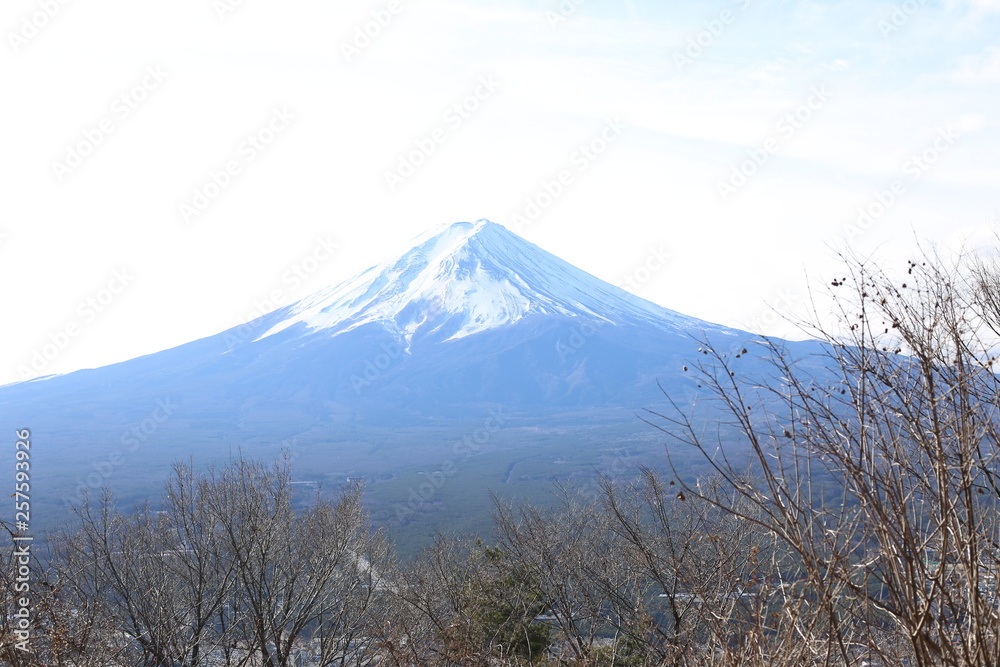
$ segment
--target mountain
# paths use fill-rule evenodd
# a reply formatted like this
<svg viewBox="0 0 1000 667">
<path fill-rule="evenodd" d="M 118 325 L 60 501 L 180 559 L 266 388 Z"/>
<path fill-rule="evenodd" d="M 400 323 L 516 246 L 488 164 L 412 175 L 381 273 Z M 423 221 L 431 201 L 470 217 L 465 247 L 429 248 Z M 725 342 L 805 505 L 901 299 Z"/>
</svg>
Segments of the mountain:
<svg viewBox="0 0 1000 667">
<path fill-rule="evenodd" d="M 529 317 L 581 318 L 604 324 L 651 326 L 658 329 L 687 330 L 718 327 L 662 308 L 591 276 L 490 221 L 482 220 L 475 223 L 458 222 L 418 238 L 413 248 L 393 262 L 370 269 L 331 290 L 322 291 L 290 307 L 281 322 L 266 333 L 265 337 L 302 323 L 311 331 L 326 330 L 335 335 L 375 322 L 404 341 L 407 350 L 414 341 L 438 342 L 456 340 L 516 323 Z"/>
<path fill-rule="evenodd" d="M 219 459 L 239 448 L 254 454 L 270 454 L 288 443 L 306 452 L 309 469 L 340 479 L 354 475 L 390 479 L 401 466 L 447 461 L 447 449 L 433 445 L 479 432 L 499 413 L 508 437 L 489 431 L 492 447 L 510 437 L 508 448 L 537 446 L 539 432 L 558 423 L 564 447 L 580 440 L 580 429 L 626 423 L 636 428 L 635 411 L 663 400 L 658 382 L 682 397 L 693 395 L 693 384 L 681 367 L 697 354 L 699 337 L 736 349 L 752 338 L 749 334 L 681 315 L 593 277 L 494 223 L 482 220 L 447 225 L 417 238 L 408 252 L 342 283 L 220 334 L 119 364 L 0 387 L 0 414 L 10 430 L 29 427 L 40 446 L 36 458 L 56 488 L 96 488 L 98 481 L 129 482 L 137 494 L 162 475 L 171 460 L 190 455 Z M 498 449 L 496 465 L 508 470 L 510 461 Z"/>
<path fill-rule="evenodd" d="M 273 338 L 282 350 L 295 345 L 298 359 L 325 360 L 326 377 L 311 384 L 326 398 L 359 413 L 404 409 L 416 416 L 454 408 L 465 413 L 471 402 L 496 403 L 533 410 L 605 405 L 629 405 L 651 389 L 666 357 L 690 351 L 692 334 L 741 335 L 735 332 L 664 309 L 589 275 L 490 221 L 455 223 L 417 239 L 412 249 L 396 260 L 372 268 L 344 284 L 319 292 L 277 313 L 251 346 L 267 346 Z"/>
<path fill-rule="evenodd" d="M 89 414 L 118 414 L 132 404 L 166 396 L 194 404 L 195 413 L 214 413 L 236 425 L 265 421 L 276 415 L 296 415 L 306 423 L 364 420 L 422 419 L 446 414 L 461 415 L 473 405 L 503 404 L 511 410 L 547 411 L 593 407 L 638 407 L 656 393 L 656 381 L 678 375 L 682 358 L 689 358 L 697 345 L 692 337 L 743 340 L 748 334 L 675 313 L 589 275 L 493 222 L 455 223 L 417 238 L 413 247 L 400 257 L 234 329 L 169 350 L 114 365 L 0 388 L 0 407 L 31 411 L 31 405 L 65 405 L 85 420 Z"/>
</svg>

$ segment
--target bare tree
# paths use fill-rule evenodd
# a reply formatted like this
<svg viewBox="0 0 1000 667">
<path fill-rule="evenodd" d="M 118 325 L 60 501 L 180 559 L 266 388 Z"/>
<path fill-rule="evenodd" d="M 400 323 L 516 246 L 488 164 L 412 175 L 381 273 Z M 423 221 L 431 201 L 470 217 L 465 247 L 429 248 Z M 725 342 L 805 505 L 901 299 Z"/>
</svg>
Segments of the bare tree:
<svg viewBox="0 0 1000 667">
<path fill-rule="evenodd" d="M 768 634 L 774 641 L 774 627 L 769 618 L 780 583 L 781 573 L 788 569 L 760 527 L 695 497 L 688 497 L 672 482 L 666 483 L 652 470 L 644 469 L 640 480 L 623 486 L 604 480 L 604 506 L 613 530 L 620 535 L 622 554 L 627 554 L 637 582 L 646 582 L 649 592 L 636 602 L 634 617 L 617 631 L 629 636 L 632 644 L 644 647 L 646 657 L 657 662 L 692 661 L 710 645 L 724 652 L 743 653 Z M 628 599 L 618 602 L 624 609 Z"/>
<path fill-rule="evenodd" d="M 676 444 L 700 451 L 722 484 L 707 488 L 677 474 L 685 493 L 760 527 L 794 558 L 798 571 L 792 585 L 810 659 L 826 664 L 858 664 L 875 656 L 888 665 L 911 659 L 918 665 L 981 665 L 998 663 L 997 556 L 997 377 L 992 371 L 997 327 L 996 268 L 983 263 L 950 265 L 934 256 L 910 264 L 904 277 L 894 278 L 862 261 L 832 282 L 840 317 L 835 329 L 815 328 L 821 358 L 796 359 L 774 342 L 763 342 L 773 364 L 770 379 L 744 375 L 744 365 L 756 352 L 733 353 L 706 346 L 704 362 L 695 368 L 700 383 L 711 390 L 722 409 L 710 416 L 739 436 L 708 439 L 701 423 L 678 410 L 657 422 Z M 743 445 L 757 474 L 753 483 L 745 479 L 746 462 L 728 454 Z"/>
<path fill-rule="evenodd" d="M 535 663 L 543 657 L 550 640 L 550 628 L 534 621 L 546 609 L 539 581 L 499 547 L 487 545 L 477 538 L 453 538 L 440 536 L 400 573 L 399 588 L 393 594 L 398 603 L 383 645 L 383 657 L 389 665 L 499 665 Z"/>
<path fill-rule="evenodd" d="M 19 534 L 14 531 L 14 526 L 0 521 L 0 553 L 2 557 L 0 573 L 0 664 L 18 667 L 36 665 L 41 646 L 49 640 L 52 633 L 46 631 L 46 615 L 44 611 L 51 603 L 51 597 L 39 575 L 41 569 L 33 545 L 18 541 Z"/>
<path fill-rule="evenodd" d="M 361 505 L 361 488 L 356 486 L 347 491 L 336 504 L 318 497 L 310 508 L 296 514 L 291 507 L 290 471 L 283 461 L 268 471 L 262 464 L 242 460 L 207 483 L 211 487 L 209 504 L 220 519 L 220 528 L 238 578 L 228 625 L 235 633 L 237 645 L 260 657 L 261 664 L 275 667 L 295 664 L 300 655 L 317 665 L 363 664 L 372 635 L 371 624 L 377 624 L 377 594 L 389 584 L 381 575 L 386 572 L 390 549 L 382 534 L 370 531 L 367 516 Z"/>
<path fill-rule="evenodd" d="M 107 492 L 94 505 L 87 499 L 78 509 L 79 527 L 59 537 L 49 572 L 61 590 L 56 598 L 74 604 L 74 617 L 60 616 L 70 627 L 64 631 L 66 648 L 53 654 L 74 657 L 65 664 L 85 664 L 96 655 L 106 664 L 195 667 L 202 665 L 362 665 L 384 608 L 380 598 L 387 584 L 382 574 L 387 570 L 391 551 L 382 535 L 370 529 L 358 486 L 347 490 L 336 502 L 317 497 L 305 511 L 293 510 L 289 468 L 286 459 L 269 466 L 241 459 L 228 468 L 196 474 L 191 464 L 176 464 L 160 511 L 146 503 L 134 512 L 121 513 Z"/>
<path fill-rule="evenodd" d="M 190 642 L 191 613 L 199 601 L 185 594 L 183 582 L 172 576 L 168 561 L 183 557 L 179 551 L 182 547 L 173 540 L 164 516 L 152 510 L 148 504 L 129 514 L 119 513 L 110 494 L 104 493 L 94 505 L 87 498 L 77 511 L 80 523 L 79 531 L 58 537 L 57 556 L 53 569 L 70 599 L 88 601 L 96 613 L 113 621 L 110 635 L 95 640 L 109 650 L 109 658 L 140 665 L 189 665 L 197 653 L 197 642 Z"/>
<path fill-rule="evenodd" d="M 496 499 L 494 515 L 499 547 L 517 567 L 538 582 L 546 616 L 557 631 L 556 654 L 578 661 L 587 660 L 599 645 L 595 642 L 609 629 L 609 614 L 613 613 L 607 590 L 628 587 L 631 583 L 614 538 L 597 503 L 563 489 L 560 505 L 553 510 L 543 511 L 526 504 L 515 507 Z"/>
</svg>

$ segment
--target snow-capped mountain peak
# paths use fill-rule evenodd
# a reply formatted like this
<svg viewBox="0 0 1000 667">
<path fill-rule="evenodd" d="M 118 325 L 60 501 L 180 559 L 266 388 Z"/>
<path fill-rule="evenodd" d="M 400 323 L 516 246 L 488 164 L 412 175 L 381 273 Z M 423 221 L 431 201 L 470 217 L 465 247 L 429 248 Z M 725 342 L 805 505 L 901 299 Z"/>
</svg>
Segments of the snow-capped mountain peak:
<svg viewBox="0 0 1000 667">
<path fill-rule="evenodd" d="M 530 243 L 496 223 L 483 219 L 474 222 L 457 222 L 432 230 L 414 239 L 412 248 L 401 256 L 367 270 L 340 285 L 316 293 L 286 308 L 283 319 L 260 337 L 265 338 L 300 324 L 312 331 L 327 330 L 334 335 L 377 321 L 410 344 L 414 336 L 435 334 L 440 340 L 453 340 L 516 322 L 532 314 L 579 316 L 616 324 L 633 320 L 686 327 L 710 325 L 659 307 L 598 279 Z"/>
</svg>

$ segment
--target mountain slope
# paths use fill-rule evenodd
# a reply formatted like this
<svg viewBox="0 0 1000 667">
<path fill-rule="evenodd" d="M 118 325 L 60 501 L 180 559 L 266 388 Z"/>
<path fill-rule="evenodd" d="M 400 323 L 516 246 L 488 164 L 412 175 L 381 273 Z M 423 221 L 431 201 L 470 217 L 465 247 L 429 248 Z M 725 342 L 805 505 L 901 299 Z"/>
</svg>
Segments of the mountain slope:
<svg viewBox="0 0 1000 667">
<path fill-rule="evenodd" d="M 492 222 L 455 223 L 419 238 L 411 250 L 340 285 L 316 293 L 240 327 L 169 350 L 108 367 L 0 388 L 0 404 L 24 411 L 43 404 L 78 405 L 77 418 L 87 420 L 86 413 L 131 412 L 127 407 L 167 395 L 193 404 L 196 412 L 217 414 L 237 428 L 248 422 L 264 422 L 275 412 L 302 418 L 302 426 L 358 419 L 429 418 L 441 414 L 462 414 L 474 405 L 503 404 L 514 410 L 546 411 L 598 407 L 637 407 L 656 393 L 656 380 L 677 376 L 682 361 L 694 354 L 696 336 L 736 344 L 748 335 L 667 310 L 589 275 Z"/>
<path fill-rule="evenodd" d="M 240 449 L 254 456 L 273 456 L 281 449 L 296 449 L 310 476 L 338 483 L 350 477 L 392 480 L 407 466 L 465 463 L 466 439 L 475 436 L 475 452 L 507 472 L 509 452 L 517 450 L 521 459 L 548 456 L 542 484 L 569 462 L 585 471 L 620 447 L 617 439 L 649 428 L 635 420 L 636 410 L 662 403 L 661 383 L 681 403 L 694 401 L 699 391 L 682 367 L 698 354 L 698 338 L 738 351 L 754 336 L 692 318 L 648 302 L 585 273 L 492 222 L 451 224 L 418 238 L 409 251 L 352 279 L 231 330 L 164 351 L 106 367 L 0 387 L 0 426 L 11 430 L 29 427 L 40 446 L 33 455 L 33 486 L 38 498 L 80 498 L 80 490 L 112 482 L 121 493 L 149 495 L 174 459 L 197 455 L 201 461 L 218 460 Z"/>
</svg>

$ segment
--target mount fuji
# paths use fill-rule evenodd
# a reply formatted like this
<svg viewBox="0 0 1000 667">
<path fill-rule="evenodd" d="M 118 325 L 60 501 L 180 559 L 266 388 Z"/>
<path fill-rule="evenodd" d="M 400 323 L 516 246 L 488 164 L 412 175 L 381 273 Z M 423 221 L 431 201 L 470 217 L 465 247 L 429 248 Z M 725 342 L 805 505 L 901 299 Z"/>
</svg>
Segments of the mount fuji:
<svg viewBox="0 0 1000 667">
<path fill-rule="evenodd" d="M 185 403 L 194 415 L 212 413 L 238 427 L 282 415 L 312 423 L 364 420 L 397 421 L 465 414 L 472 406 L 502 404 L 512 411 L 550 412 L 567 409 L 641 406 L 657 393 L 656 383 L 679 376 L 681 364 L 697 350 L 696 338 L 744 340 L 750 335 L 673 312 L 598 279 L 517 236 L 495 222 L 453 223 L 418 237 L 408 252 L 346 281 L 220 334 L 124 363 L 0 387 L 0 406 L 23 413 L 33 405 L 77 406 L 76 418 L 90 421 L 89 415 L 120 414 L 132 404 L 166 396 Z"/>
<path fill-rule="evenodd" d="M 336 336 L 369 323 L 378 323 L 404 341 L 407 351 L 414 339 L 439 342 L 456 340 L 516 323 L 531 316 L 589 319 L 595 323 L 681 329 L 716 327 L 657 306 L 603 282 L 518 237 L 505 228 L 485 219 L 474 223 L 458 222 L 417 238 L 414 247 L 394 262 L 372 268 L 332 290 L 320 292 L 288 309 L 285 319 L 266 333 L 265 337 L 302 323 L 310 330 L 328 330 Z"/>
<path fill-rule="evenodd" d="M 410 250 L 351 279 L 237 327 L 178 347 L 109 366 L 0 387 L 0 413 L 10 429 L 30 427 L 40 447 L 35 460 L 78 491 L 82 482 L 126 478 L 138 488 L 162 475 L 162 467 L 180 456 L 222 457 L 238 448 L 260 455 L 290 444 L 305 453 L 310 467 L 344 476 L 392 476 L 391 466 L 442 463 L 455 448 L 434 453 L 414 443 L 472 433 L 491 414 L 502 414 L 504 428 L 526 447 L 541 424 L 593 424 L 595 419 L 635 421 L 635 411 L 664 399 L 657 383 L 691 395 L 694 383 L 681 367 L 697 354 L 700 339 L 729 348 L 747 344 L 754 336 L 673 312 L 598 279 L 517 236 L 500 225 L 482 220 L 450 224 L 417 238 Z M 462 424 L 431 436 L 425 427 L 442 428 L 447 424 Z"/>
<path fill-rule="evenodd" d="M 440 410 L 464 412 L 474 403 L 500 403 L 512 409 L 546 410 L 590 406 L 631 405 L 655 388 L 655 380 L 679 354 L 689 354 L 693 335 L 738 337 L 742 334 L 662 308 L 591 276 L 490 221 L 455 223 L 417 238 L 412 248 L 399 258 L 370 269 L 343 284 L 319 292 L 250 325 L 243 344 L 239 332 L 223 334 L 238 358 L 253 349 L 255 360 L 248 369 L 274 361 L 276 353 L 289 370 L 305 360 L 310 368 L 299 368 L 303 373 L 321 372 L 307 381 L 317 394 L 358 418 L 373 410 L 383 419 L 387 411 L 425 417 Z"/>
</svg>

